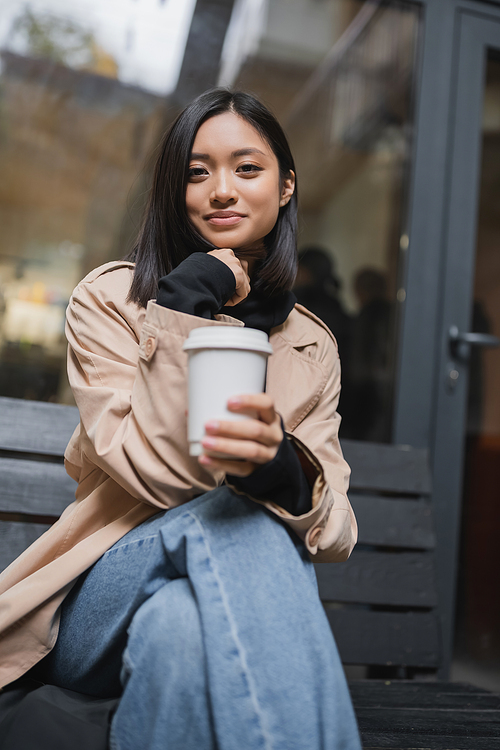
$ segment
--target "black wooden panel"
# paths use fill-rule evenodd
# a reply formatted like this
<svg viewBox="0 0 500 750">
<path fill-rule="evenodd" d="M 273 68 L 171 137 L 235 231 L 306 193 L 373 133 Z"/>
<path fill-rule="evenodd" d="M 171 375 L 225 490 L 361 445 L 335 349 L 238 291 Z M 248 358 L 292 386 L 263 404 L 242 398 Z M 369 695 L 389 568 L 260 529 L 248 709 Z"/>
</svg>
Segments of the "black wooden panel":
<svg viewBox="0 0 500 750">
<path fill-rule="evenodd" d="M 433 709 L 417 709 L 407 708 L 401 709 L 359 708 L 356 712 L 364 747 L 389 748 L 421 748 L 441 750 L 500 750 L 500 711 L 486 711 L 441 709 L 437 706 Z"/>
<path fill-rule="evenodd" d="M 410 735 L 403 737 L 399 735 L 384 737 L 364 732 L 361 734 L 364 750 L 457 750 L 500 750 L 500 740 L 489 738 L 463 737 L 458 743 L 457 738 L 452 737 L 421 735 Z"/>
<path fill-rule="evenodd" d="M 376 699 L 367 700 L 362 702 L 358 700 L 355 706 L 372 708 L 377 707 L 384 709 L 419 708 L 419 709 L 439 707 L 441 709 L 471 710 L 478 711 L 496 711 L 500 712 L 500 697 L 496 694 L 481 693 L 477 694 L 472 693 L 465 695 L 462 693 L 442 693 L 436 694 L 423 689 L 419 695 L 413 696 L 413 701 L 409 701 L 404 694 L 396 694 L 393 698 L 391 705 L 386 705 L 382 702 L 378 703 Z"/>
<path fill-rule="evenodd" d="M 27 460 L 18 460 L 10 458 L 0 458 L 0 511 L 59 516 L 68 504 L 74 501 L 75 497 L 76 483 L 69 477 L 62 464 Z"/>
<path fill-rule="evenodd" d="M 0 401 L 0 450 L 14 450 L 32 453 L 62 456 L 69 440 L 79 420 L 78 408 L 54 404 L 6 398 L 2 397 Z"/>
<path fill-rule="evenodd" d="M 430 494 L 431 488 L 427 450 L 414 448 L 407 446 L 400 446 L 343 440 L 342 447 L 346 459 L 352 469 L 351 487 L 357 489 L 375 490 L 416 494 Z"/>
<path fill-rule="evenodd" d="M 435 588 L 433 554 L 428 552 L 410 552 L 396 553 L 359 550 L 355 549 L 348 561 L 341 563 L 322 563 L 315 566 L 321 600 L 330 601 L 414 607 L 432 607 L 438 603 Z"/>
<path fill-rule="evenodd" d="M 424 500 L 417 500 L 384 498 L 376 495 L 360 495 L 350 492 L 350 499 L 358 522 L 360 543 L 390 547 L 404 547 L 412 549 L 433 549 L 435 545 L 432 510 L 429 502 Z"/>
<path fill-rule="evenodd" d="M 406 681 L 363 680 L 348 683 L 353 704 L 357 708 L 365 707 L 370 708 L 418 708 L 437 707 L 441 709 L 452 708 L 467 710 L 471 709 L 500 711 L 500 695 L 483 690 L 474 686 L 454 683 L 419 681 Z"/>
<path fill-rule="evenodd" d="M 335 637 L 342 661 L 347 664 L 388 665 L 435 667 L 439 665 L 439 635 L 437 618 L 431 613 L 405 613 L 353 610 L 347 609 L 327 609 L 326 613 L 331 625 Z"/>
<path fill-rule="evenodd" d="M 47 525 L 26 523 L 8 522 L 0 522 L 0 571 L 5 568 L 15 559 L 34 541 L 50 527 Z"/>
<path fill-rule="evenodd" d="M 361 735 L 364 750 L 458 750 L 500 750 L 500 741 L 493 738 L 462 737 L 458 743 L 457 737 L 450 737 L 426 735 L 411 735 L 406 736 L 392 735 L 382 737 L 378 734 L 372 734 L 364 731 Z"/>
</svg>

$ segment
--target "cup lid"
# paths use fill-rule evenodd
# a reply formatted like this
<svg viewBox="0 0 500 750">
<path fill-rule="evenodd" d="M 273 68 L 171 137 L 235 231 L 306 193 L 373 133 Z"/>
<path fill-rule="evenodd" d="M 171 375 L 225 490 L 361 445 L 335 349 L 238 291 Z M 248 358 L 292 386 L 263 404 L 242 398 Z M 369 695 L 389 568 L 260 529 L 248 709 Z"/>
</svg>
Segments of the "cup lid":
<svg viewBox="0 0 500 750">
<path fill-rule="evenodd" d="M 223 349 L 236 349 L 254 351 L 260 352 L 268 354 L 272 354 L 273 350 L 268 336 L 265 332 L 255 329 L 237 326 L 206 326 L 191 330 L 191 331 L 183 346 L 183 350 L 208 349 L 212 348 Z"/>
</svg>

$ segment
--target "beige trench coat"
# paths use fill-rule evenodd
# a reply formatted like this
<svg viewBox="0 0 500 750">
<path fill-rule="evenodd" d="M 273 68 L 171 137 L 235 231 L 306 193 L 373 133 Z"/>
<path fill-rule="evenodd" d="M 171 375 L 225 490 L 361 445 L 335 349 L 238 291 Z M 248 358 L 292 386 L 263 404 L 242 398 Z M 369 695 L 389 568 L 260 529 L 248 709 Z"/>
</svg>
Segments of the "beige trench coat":
<svg viewBox="0 0 500 750">
<path fill-rule="evenodd" d="M 202 326 L 243 325 L 235 319 L 220 315 L 216 321 L 202 319 L 149 303 L 146 310 L 126 301 L 133 273 L 133 264 L 117 261 L 94 270 L 74 290 L 67 312 L 68 375 L 82 419 L 64 454 L 67 471 L 78 483 L 75 500 L 54 525 L 0 575 L 0 687 L 18 678 L 51 650 L 57 638 L 60 604 L 77 578 L 127 532 L 160 510 L 177 506 L 223 482 L 223 474 L 213 478 L 188 452 L 185 411 L 187 357 L 181 348 L 191 329 Z M 337 435 L 340 419 L 336 411 L 340 387 L 340 365 L 335 341 L 325 325 L 298 304 L 284 323 L 270 332 L 274 352 L 268 363 L 267 388 L 284 420 L 286 431 L 314 467 L 316 477 L 312 495 L 312 511 L 296 518 L 269 501 L 264 505 L 285 521 L 304 541 L 316 561 L 339 561 L 347 559 L 356 541 L 358 528 L 346 494 L 350 469 L 342 457 Z"/>
</svg>

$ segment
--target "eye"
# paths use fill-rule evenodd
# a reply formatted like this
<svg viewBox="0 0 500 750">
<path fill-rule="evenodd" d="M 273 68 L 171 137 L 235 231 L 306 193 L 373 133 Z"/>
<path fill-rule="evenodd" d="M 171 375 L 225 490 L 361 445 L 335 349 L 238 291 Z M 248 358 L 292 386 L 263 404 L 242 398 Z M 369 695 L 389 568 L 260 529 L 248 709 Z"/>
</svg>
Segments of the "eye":
<svg viewBox="0 0 500 750">
<path fill-rule="evenodd" d="M 189 179 L 202 177 L 208 174 L 207 170 L 202 167 L 196 166 L 194 167 L 190 167 L 188 171 L 188 177 Z"/>
<path fill-rule="evenodd" d="M 262 168 L 254 164 L 250 163 L 246 163 L 239 166 L 236 171 L 237 172 L 245 174 L 249 174 L 256 173 L 262 171 L 263 171 Z"/>
</svg>

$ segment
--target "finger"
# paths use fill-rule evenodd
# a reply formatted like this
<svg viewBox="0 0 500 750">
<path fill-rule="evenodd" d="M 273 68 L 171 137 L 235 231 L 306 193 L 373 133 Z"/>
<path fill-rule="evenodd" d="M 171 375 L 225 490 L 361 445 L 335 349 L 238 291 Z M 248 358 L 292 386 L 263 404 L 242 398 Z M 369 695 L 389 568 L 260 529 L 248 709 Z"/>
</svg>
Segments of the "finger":
<svg viewBox="0 0 500 750">
<path fill-rule="evenodd" d="M 233 306 L 238 304 L 248 296 L 251 290 L 250 279 L 246 273 L 244 277 L 238 276 L 236 278 L 237 285 L 234 293 L 230 299 L 226 302 L 226 306 Z"/>
<path fill-rule="evenodd" d="M 229 411 L 240 413 L 250 413 L 252 416 L 256 411 L 260 419 L 268 424 L 280 419 L 274 408 L 273 400 L 265 393 L 260 394 L 249 394 L 233 396 L 228 401 L 227 405 Z"/>
<path fill-rule="evenodd" d="M 238 290 L 234 294 L 225 304 L 225 306 L 234 306 L 246 299 L 250 291 L 250 287 L 248 287 L 248 291 L 244 293 Z"/>
<path fill-rule="evenodd" d="M 226 308 L 228 306 L 235 306 L 237 305 L 245 299 L 245 297 L 241 297 L 236 294 L 234 294 L 225 304 Z"/>
<path fill-rule="evenodd" d="M 256 465 L 249 462 L 237 461 L 233 461 L 226 459 L 217 459 L 213 457 L 205 455 L 203 455 L 198 458 L 200 464 L 210 471 L 213 472 L 223 471 L 227 474 L 243 477 L 249 476 L 255 469 Z"/>
<path fill-rule="evenodd" d="M 270 447 L 280 443 L 282 439 L 281 425 L 279 425 L 280 429 L 276 429 L 277 425 L 273 424 L 270 425 L 262 421 L 255 419 L 250 419 L 242 421 L 219 421 L 213 420 L 205 424 L 205 429 L 207 436 L 214 436 L 222 438 L 231 438 L 241 440 L 249 440 L 257 442 Z"/>
<path fill-rule="evenodd" d="M 242 270 L 240 275 L 241 283 L 237 284 L 237 290 L 240 289 L 246 292 L 247 294 L 250 290 L 250 278 L 246 272 Z"/>
<path fill-rule="evenodd" d="M 278 447 L 277 443 L 273 446 L 268 446 L 249 440 L 233 439 L 210 436 L 206 436 L 201 440 L 205 454 L 218 459 L 238 459 L 260 464 L 268 463 L 275 457 Z"/>
<path fill-rule="evenodd" d="M 248 295 L 250 290 L 250 286 L 246 280 L 245 281 L 245 282 L 237 287 L 234 295 L 235 297 L 239 297 L 241 299 L 245 299 Z"/>
</svg>

